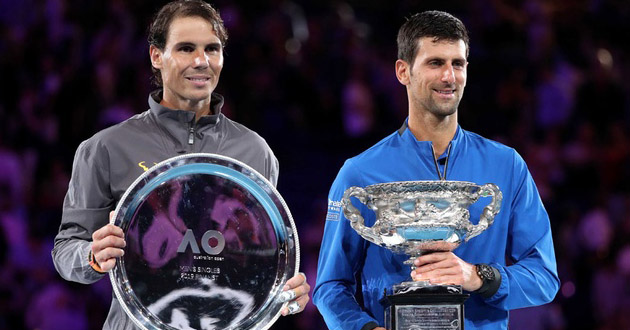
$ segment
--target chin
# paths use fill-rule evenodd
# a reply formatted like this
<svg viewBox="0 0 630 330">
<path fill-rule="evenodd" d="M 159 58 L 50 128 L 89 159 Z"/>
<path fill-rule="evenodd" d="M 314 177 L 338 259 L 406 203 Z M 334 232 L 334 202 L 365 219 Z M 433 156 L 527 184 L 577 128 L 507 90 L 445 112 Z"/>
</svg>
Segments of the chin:
<svg viewBox="0 0 630 330">
<path fill-rule="evenodd" d="M 438 109 L 437 108 L 437 112 L 444 116 L 448 116 L 452 115 L 456 113 L 459 105 L 459 102 L 456 102 L 458 103 L 451 105 L 453 106 L 442 107 Z"/>
<path fill-rule="evenodd" d="M 435 108 L 430 112 L 433 113 L 435 115 L 443 117 L 446 117 L 455 114 L 457 111 L 457 107 L 452 108 L 448 107 L 450 108 Z"/>
<path fill-rule="evenodd" d="M 444 112 L 443 110 L 443 115 L 445 116 L 449 116 L 455 114 L 457 111 L 457 107 L 454 108 L 445 110 Z"/>
<path fill-rule="evenodd" d="M 213 91 L 206 91 L 200 92 L 202 91 L 197 91 L 192 93 L 191 92 L 188 96 L 188 99 L 196 101 L 202 101 L 208 99 L 210 99 L 212 92 Z"/>
</svg>

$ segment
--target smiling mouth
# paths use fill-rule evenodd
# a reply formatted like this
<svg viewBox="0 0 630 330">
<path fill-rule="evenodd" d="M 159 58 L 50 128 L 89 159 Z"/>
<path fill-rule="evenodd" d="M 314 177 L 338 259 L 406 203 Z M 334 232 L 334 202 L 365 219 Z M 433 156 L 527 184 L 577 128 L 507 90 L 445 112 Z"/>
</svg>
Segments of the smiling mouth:
<svg viewBox="0 0 630 330">
<path fill-rule="evenodd" d="M 199 82 L 201 83 L 206 82 L 210 80 L 210 77 L 186 77 L 186 79 L 191 81 L 194 82 Z"/>
<path fill-rule="evenodd" d="M 452 95 L 456 92 L 455 91 L 454 89 L 451 89 L 447 90 L 433 90 L 436 92 L 442 95 Z"/>
</svg>

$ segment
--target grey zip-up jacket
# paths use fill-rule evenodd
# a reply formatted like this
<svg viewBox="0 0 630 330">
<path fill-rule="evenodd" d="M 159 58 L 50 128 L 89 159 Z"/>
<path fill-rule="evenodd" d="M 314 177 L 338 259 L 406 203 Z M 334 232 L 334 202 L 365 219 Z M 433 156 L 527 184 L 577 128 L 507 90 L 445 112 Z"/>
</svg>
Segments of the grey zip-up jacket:
<svg viewBox="0 0 630 330">
<path fill-rule="evenodd" d="M 163 160 L 185 153 L 201 152 L 218 154 L 234 158 L 249 165 L 268 179 L 275 187 L 278 176 L 278 161 L 264 139 L 244 126 L 229 119 L 220 113 L 224 97 L 213 92 L 211 100 L 212 115 L 201 117 L 195 124 L 195 113 L 191 111 L 173 110 L 160 105 L 161 89 L 149 95 L 149 109 L 121 123 L 101 131 L 79 145 L 74 158 L 72 174 L 68 191 L 65 197 L 60 228 L 55 240 L 52 255 L 55 267 L 64 279 L 86 284 L 94 283 L 106 275 L 94 271 L 88 263 L 88 253 L 91 247 L 92 233 L 109 222 L 109 214 L 115 207 L 126 190 L 144 171 Z M 108 316 L 103 328 L 119 330 L 136 328 L 114 296 Z"/>
</svg>

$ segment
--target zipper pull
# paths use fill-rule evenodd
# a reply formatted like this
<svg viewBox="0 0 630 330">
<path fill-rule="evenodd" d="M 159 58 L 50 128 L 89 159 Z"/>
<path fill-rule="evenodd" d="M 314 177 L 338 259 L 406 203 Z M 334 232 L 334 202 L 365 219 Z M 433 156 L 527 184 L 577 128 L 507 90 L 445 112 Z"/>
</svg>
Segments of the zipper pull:
<svg viewBox="0 0 630 330">
<path fill-rule="evenodd" d="M 192 123 L 191 123 L 189 127 L 189 132 L 188 143 L 189 145 L 193 145 L 194 141 L 194 127 Z"/>
</svg>

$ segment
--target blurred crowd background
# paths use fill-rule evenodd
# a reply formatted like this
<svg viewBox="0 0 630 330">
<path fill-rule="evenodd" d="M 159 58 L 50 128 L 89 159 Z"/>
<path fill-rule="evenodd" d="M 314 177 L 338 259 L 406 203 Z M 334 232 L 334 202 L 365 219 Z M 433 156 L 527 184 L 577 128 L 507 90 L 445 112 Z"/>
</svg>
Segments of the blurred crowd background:
<svg viewBox="0 0 630 330">
<path fill-rule="evenodd" d="M 406 16 L 425 9 L 443 9 L 462 19 L 470 31 L 471 39 L 467 89 L 459 109 L 461 127 L 514 147 L 526 159 L 550 215 L 562 288 L 551 304 L 511 312 L 511 329 L 630 329 L 630 79 L 630 3 L 625 0 L 594 0 L 356 1 L 274 0 L 242 2 L 215 0 L 230 34 L 218 92 L 226 96 L 225 114 L 258 132 L 268 141 L 280 161 L 279 190 L 287 201 L 300 232 L 303 269 L 315 284 L 317 256 L 325 217 L 328 189 L 342 163 L 400 127 L 407 112 L 405 89 L 395 79 L 396 32 Z M 99 130 L 147 109 L 151 73 L 145 32 L 154 12 L 167 1 L 139 0 L 0 0 L 0 329 L 101 329 L 112 295 L 108 277 L 91 286 L 64 282 L 54 270 L 50 253 L 60 221 L 62 203 L 68 184 L 74 152 L 79 143 Z M 313 305 L 300 315 L 282 318 L 272 329 L 326 329 Z"/>
</svg>

